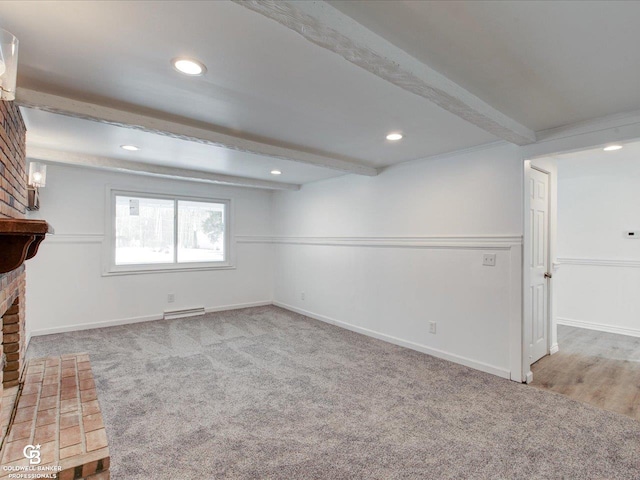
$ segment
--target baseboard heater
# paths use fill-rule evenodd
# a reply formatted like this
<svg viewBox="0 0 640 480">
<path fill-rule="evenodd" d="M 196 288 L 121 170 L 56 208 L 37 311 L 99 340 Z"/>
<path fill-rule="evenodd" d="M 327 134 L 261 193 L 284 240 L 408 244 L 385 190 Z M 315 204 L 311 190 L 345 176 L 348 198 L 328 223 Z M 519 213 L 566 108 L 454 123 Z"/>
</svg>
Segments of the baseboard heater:
<svg viewBox="0 0 640 480">
<path fill-rule="evenodd" d="M 165 311 L 162 319 L 175 319 L 196 316 L 200 316 L 205 314 L 205 310 L 204 307 L 196 307 L 198 308 L 183 309 L 179 310 Z"/>
</svg>

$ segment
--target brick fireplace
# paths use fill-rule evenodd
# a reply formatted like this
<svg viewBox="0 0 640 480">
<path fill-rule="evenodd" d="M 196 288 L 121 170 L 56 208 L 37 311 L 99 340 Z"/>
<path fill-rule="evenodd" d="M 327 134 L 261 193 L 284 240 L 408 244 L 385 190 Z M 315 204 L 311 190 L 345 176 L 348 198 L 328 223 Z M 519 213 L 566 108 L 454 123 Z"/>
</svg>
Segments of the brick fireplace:
<svg viewBox="0 0 640 480">
<path fill-rule="evenodd" d="M 29 461 L 24 454 L 25 445 L 34 445 L 39 452 L 43 465 L 57 468 L 56 478 L 63 480 L 109 480 L 110 459 L 106 432 L 97 398 L 97 394 L 87 354 L 70 354 L 56 358 L 34 359 L 25 366 L 25 260 L 33 257 L 46 234 L 54 231 L 45 221 L 25 219 L 27 204 L 27 181 L 25 148 L 26 130 L 20 111 L 14 103 L 2 101 L 0 105 L 0 273 L 0 333 L 2 341 L 0 348 L 0 459 L 1 465 L 27 466 Z M 2 470 L 0 477 L 7 478 L 10 470 Z"/>
<path fill-rule="evenodd" d="M 12 102 L 0 101 L 0 218 L 24 219 L 27 202 L 27 181 L 25 148 L 26 130 L 22 116 L 17 106 Z M 25 302 L 25 267 L 22 265 L 14 270 L 0 275 L 0 311 L 2 334 L 2 344 L 0 348 L 0 357 L 3 361 L 2 376 L 2 386 L 0 386 L 0 397 L 4 389 L 18 384 L 23 365 L 25 350 L 24 308 Z M 7 253 L 0 251 L 0 256 Z"/>
</svg>

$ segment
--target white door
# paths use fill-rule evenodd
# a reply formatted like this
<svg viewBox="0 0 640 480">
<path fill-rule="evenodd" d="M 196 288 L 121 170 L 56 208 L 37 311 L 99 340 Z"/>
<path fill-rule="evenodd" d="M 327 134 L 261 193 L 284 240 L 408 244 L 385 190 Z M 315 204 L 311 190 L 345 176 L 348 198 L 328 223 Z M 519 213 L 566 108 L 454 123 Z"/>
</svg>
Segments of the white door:
<svg viewBox="0 0 640 480">
<path fill-rule="evenodd" d="M 530 363 L 533 363 L 549 353 L 548 334 L 549 318 L 548 297 L 550 276 L 549 262 L 549 175 L 531 167 L 529 180 L 530 194 L 530 221 L 531 243 L 530 290 L 532 303 L 531 328 Z"/>
</svg>

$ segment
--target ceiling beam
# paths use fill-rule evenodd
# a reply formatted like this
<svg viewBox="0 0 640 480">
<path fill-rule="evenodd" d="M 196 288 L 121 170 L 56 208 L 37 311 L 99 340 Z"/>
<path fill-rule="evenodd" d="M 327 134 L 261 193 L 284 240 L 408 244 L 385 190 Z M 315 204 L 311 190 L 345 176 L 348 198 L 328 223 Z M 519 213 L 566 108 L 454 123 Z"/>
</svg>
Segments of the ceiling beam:
<svg viewBox="0 0 640 480">
<path fill-rule="evenodd" d="M 465 120 L 502 139 L 518 145 L 526 145 L 536 142 L 535 132 L 507 116 L 436 71 L 325 2 L 320 1 L 266 0 L 233 0 L 234 2 L 275 21 L 299 34 L 307 40 L 342 57 L 351 63 L 409 92 L 424 98 Z"/>
<path fill-rule="evenodd" d="M 146 132 L 194 142 L 221 147 L 242 152 L 277 158 L 360 175 L 373 176 L 377 175 L 377 169 L 349 159 L 337 158 L 280 145 L 250 139 L 217 131 L 212 128 L 206 128 L 102 105 L 77 100 L 70 98 L 22 88 L 17 88 L 16 103 L 24 107 L 41 110 L 53 113 Z"/>
<path fill-rule="evenodd" d="M 27 146 L 26 157 L 31 160 L 43 161 L 115 171 L 174 179 L 226 185 L 278 190 L 300 190 L 300 185 L 263 180 L 192 170 L 129 161 L 107 157 L 61 151 L 44 148 Z"/>
</svg>

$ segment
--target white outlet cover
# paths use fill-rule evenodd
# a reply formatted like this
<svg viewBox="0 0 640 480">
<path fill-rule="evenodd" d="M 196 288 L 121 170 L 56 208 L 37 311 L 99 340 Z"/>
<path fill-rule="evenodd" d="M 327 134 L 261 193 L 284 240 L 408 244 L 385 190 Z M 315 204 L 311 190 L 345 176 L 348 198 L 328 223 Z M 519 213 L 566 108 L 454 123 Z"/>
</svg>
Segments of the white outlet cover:
<svg viewBox="0 0 640 480">
<path fill-rule="evenodd" d="M 483 265 L 486 266 L 495 266 L 496 264 L 496 254 L 484 254 L 483 257 Z"/>
</svg>

